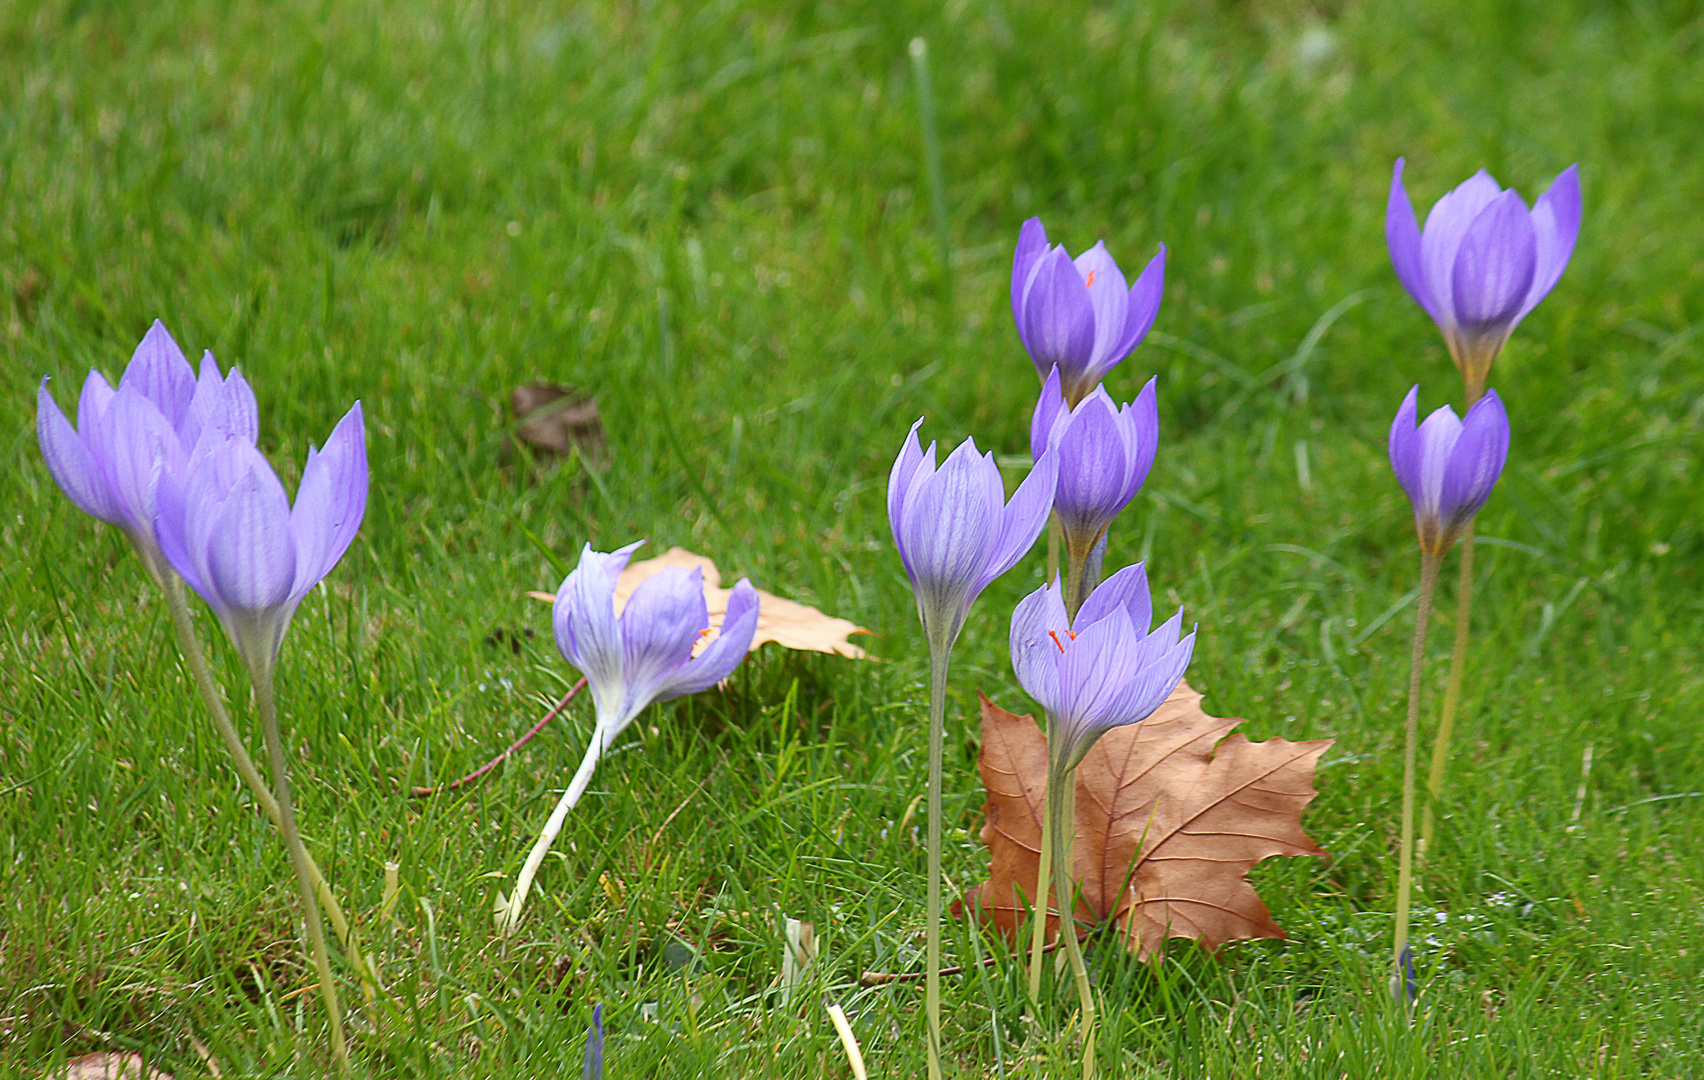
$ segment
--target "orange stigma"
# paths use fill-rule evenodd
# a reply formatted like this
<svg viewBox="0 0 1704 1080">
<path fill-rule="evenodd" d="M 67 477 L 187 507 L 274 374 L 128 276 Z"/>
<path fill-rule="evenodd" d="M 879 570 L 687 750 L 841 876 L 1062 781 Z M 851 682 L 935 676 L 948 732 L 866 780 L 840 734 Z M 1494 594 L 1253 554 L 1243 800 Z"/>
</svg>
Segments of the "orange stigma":
<svg viewBox="0 0 1704 1080">
<path fill-rule="evenodd" d="M 1085 287 L 1092 287 L 1096 274 L 1096 270 L 1091 270 L 1088 275 L 1085 282 Z"/>
<path fill-rule="evenodd" d="M 1066 650 L 1055 631 L 1048 631 L 1048 636 L 1053 639 L 1056 645 L 1063 654 Z M 1067 630 L 1066 633 L 1069 639 L 1075 640 L 1076 635 L 1073 631 Z"/>
</svg>

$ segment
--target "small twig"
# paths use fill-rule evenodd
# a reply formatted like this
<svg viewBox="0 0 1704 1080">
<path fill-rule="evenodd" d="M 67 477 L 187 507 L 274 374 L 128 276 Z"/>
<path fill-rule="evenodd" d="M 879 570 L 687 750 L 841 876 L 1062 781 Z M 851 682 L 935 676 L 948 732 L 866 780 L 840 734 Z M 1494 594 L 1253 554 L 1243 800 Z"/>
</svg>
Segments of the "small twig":
<svg viewBox="0 0 1704 1080">
<path fill-rule="evenodd" d="M 904 972 L 891 972 L 865 971 L 860 975 L 859 985 L 866 988 L 896 983 L 913 982 L 924 979 L 924 971 Z M 1000 957 L 992 955 L 975 964 L 940 969 L 940 976 L 955 976 L 977 967 L 992 967 L 999 961 Z M 1060 939 L 1043 946 L 1042 954 L 1051 953 L 1060 947 Z"/>
<path fill-rule="evenodd" d="M 510 746 L 480 768 L 450 783 L 436 786 L 417 786 L 411 789 L 412 797 L 423 798 L 457 788 L 479 778 L 494 768 L 536 736 L 545 726 L 558 716 L 586 685 L 587 680 L 582 678 L 529 730 Z"/>
</svg>

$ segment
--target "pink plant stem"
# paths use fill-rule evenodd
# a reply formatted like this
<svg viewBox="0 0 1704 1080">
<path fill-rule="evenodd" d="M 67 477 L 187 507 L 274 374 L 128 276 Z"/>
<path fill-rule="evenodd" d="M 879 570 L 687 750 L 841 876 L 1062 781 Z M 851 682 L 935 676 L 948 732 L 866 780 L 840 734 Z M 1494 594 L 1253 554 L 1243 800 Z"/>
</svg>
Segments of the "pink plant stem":
<svg viewBox="0 0 1704 1080">
<path fill-rule="evenodd" d="M 526 744 L 555 719 L 586 685 L 586 679 L 582 678 L 530 729 L 511 745 L 480 768 L 450 783 L 434 787 L 428 786 L 415 786 L 410 793 L 415 797 L 426 797 L 445 791 L 452 790 L 477 779 L 493 769 Z"/>
</svg>

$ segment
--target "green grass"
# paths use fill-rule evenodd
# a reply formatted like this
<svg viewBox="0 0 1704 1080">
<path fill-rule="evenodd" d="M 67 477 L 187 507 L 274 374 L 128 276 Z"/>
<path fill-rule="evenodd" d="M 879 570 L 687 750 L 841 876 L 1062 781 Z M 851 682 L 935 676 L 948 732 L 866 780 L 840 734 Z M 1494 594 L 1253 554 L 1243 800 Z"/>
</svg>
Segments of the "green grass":
<svg viewBox="0 0 1704 1080">
<path fill-rule="evenodd" d="M 889 541 L 881 492 L 905 427 L 1021 455 L 1036 384 L 1006 309 L 1009 249 L 1030 213 L 1076 251 L 1102 236 L 1128 269 L 1169 244 L 1168 288 L 1155 333 L 1108 381 L 1123 399 L 1158 373 L 1164 444 L 1145 492 L 1115 527 L 1109 566 L 1148 556 L 1158 602 L 1183 603 L 1202 628 L 1190 679 L 1255 737 L 1336 738 L 1306 823 L 1332 857 L 1262 866 L 1257 884 L 1293 940 L 1174 951 L 1159 966 L 1097 951 L 1106 1072 L 1128 1077 L 1685 1076 L 1704 1070 L 1704 797 L 1700 448 L 1704 446 L 1704 263 L 1695 257 L 1704 22 L 1680 3 L 1124 3 L 1074 10 L 1012 3 L 391 3 L 44 3 L 0 10 L 0 327 L 6 426 L 0 456 L 0 1072 L 34 1077 L 90 1049 L 143 1048 L 180 1076 L 198 1073 L 197 1042 L 231 1075 L 324 1075 L 326 1044 L 282 847 L 242 790 L 178 660 L 164 611 L 118 533 L 83 516 L 54 488 L 34 444 L 33 390 L 44 373 L 65 405 L 91 365 L 115 377 L 151 318 L 248 374 L 261 398 L 264 449 L 289 477 L 355 397 L 366 402 L 373 489 L 361 540 L 297 615 L 278 675 L 304 831 L 388 980 L 354 1032 L 363 1072 L 392 1077 L 575 1075 L 593 1001 L 606 1002 L 609 1076 L 849 1076 L 820 999 L 845 1003 L 877 1076 L 922 1073 L 920 989 L 856 989 L 861 969 L 915 967 L 922 947 L 923 852 L 901 820 L 922 790 L 926 663 L 910 593 Z M 1418 562 L 1408 511 L 1384 458 L 1385 425 L 1414 381 L 1427 409 L 1461 394 L 1435 330 L 1394 281 L 1381 235 L 1390 164 L 1400 153 L 1421 206 L 1483 165 L 1531 199 L 1570 161 L 1583 167 L 1586 224 L 1567 275 L 1520 329 L 1493 376 L 1515 425 L 1509 469 L 1481 518 L 1475 643 L 1439 846 L 1422 881 L 1424 1006 L 1411 1029 L 1385 1003 L 1407 647 Z M 582 707 L 466 792 L 418 802 L 401 793 L 472 769 L 532 723 L 571 678 L 528 591 L 557 584 L 528 531 L 563 558 L 647 536 L 874 629 L 871 663 L 761 651 L 728 688 L 647 713 L 610 757 L 556 846 L 517 939 L 494 941 L 491 911 L 578 759 L 591 718 Z M 982 873 L 973 693 L 1028 709 L 1003 653 L 1009 610 L 1041 577 L 1040 551 L 984 594 L 954 658 L 947 867 L 955 888 Z M 1072 1046 L 1027 1034 L 1022 978 L 1011 961 L 946 986 L 949 1062 L 964 1076 L 1073 1074 Z M 595 393 L 610 435 L 609 470 L 540 472 L 506 459 L 508 390 L 538 376 Z M 954 266 L 941 274 L 907 42 L 929 40 Z M 819 986 L 786 1007 L 768 988 L 781 969 L 783 915 L 815 921 L 824 950 Z M 206 616 L 199 620 L 241 725 L 254 725 L 239 666 Z M 1449 566 L 1428 669 L 1438 701 L 1454 613 Z M 1062 979 L 1045 1030 L 1058 1033 L 1073 1009 Z M 381 913 L 386 862 L 400 864 L 395 908 Z M 955 921 L 947 947 L 966 959 L 979 947 Z M 518 655 L 486 638 L 529 628 Z"/>
</svg>

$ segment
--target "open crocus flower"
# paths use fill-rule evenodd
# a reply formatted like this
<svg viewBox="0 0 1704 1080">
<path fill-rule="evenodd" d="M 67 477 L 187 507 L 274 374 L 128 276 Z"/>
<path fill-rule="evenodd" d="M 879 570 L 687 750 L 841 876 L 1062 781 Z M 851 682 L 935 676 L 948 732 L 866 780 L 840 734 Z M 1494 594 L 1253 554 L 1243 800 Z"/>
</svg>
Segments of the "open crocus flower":
<svg viewBox="0 0 1704 1080">
<path fill-rule="evenodd" d="M 96 369 L 89 372 L 80 395 L 75 429 L 47 390 L 45 378 L 38 390 L 37 435 L 49 472 L 71 501 L 86 513 L 124 530 L 150 574 L 160 581 L 169 570 L 155 540 L 153 524 L 156 492 L 162 472 L 181 472 L 201 438 L 239 438 L 252 445 L 258 433 L 258 413 L 253 392 L 238 371 L 222 377 L 210 351 L 203 356 L 199 379 L 163 324 L 157 319 L 135 350 L 116 391 Z"/>
<path fill-rule="evenodd" d="M 1049 375 L 1031 419 L 1031 455 L 1038 459 L 1050 450 L 1058 457 L 1058 477 L 1054 502 L 1072 559 L 1084 558 L 1103 538 L 1113 518 L 1134 498 L 1147 477 L 1156 456 L 1158 433 L 1156 382 L 1151 378 L 1134 402 L 1120 408 L 1102 387 L 1097 387 L 1073 408 L 1068 406 L 1061 392 L 1062 378 L 1057 367 Z"/>
<path fill-rule="evenodd" d="M 1055 455 L 1044 452 L 1007 502 L 999 468 L 992 453 L 979 454 L 973 439 L 967 439 L 936 469 L 936 443 L 923 452 L 916 435 L 921 419 L 914 424 L 891 470 L 887 496 L 892 534 L 915 593 L 925 633 L 933 647 L 951 648 L 978 594 L 1011 567 L 1030 549 L 1046 523 L 1057 480 Z"/>
<path fill-rule="evenodd" d="M 586 677 L 596 708 L 595 728 L 583 759 L 522 868 L 514 893 L 498 916 L 501 929 L 510 930 L 518 923 L 530 885 L 570 811 L 587 788 L 601 756 L 616 737 L 650 704 L 702 691 L 725 679 L 747 654 L 757 627 L 760 600 L 749 580 L 742 579 L 733 588 L 719 634 L 693 652 L 712 631 L 699 568 L 670 567 L 640 582 L 618 618 L 613 605 L 617 583 L 639 541 L 607 554 L 585 545 L 578 567 L 567 576 L 558 591 L 553 610 L 553 629 L 560 654 Z"/>
<path fill-rule="evenodd" d="M 1442 556 L 1488 498 L 1506 462 L 1509 440 L 1509 424 L 1506 411 L 1495 391 L 1487 391 L 1460 420 L 1448 405 L 1438 408 L 1416 427 L 1418 385 L 1409 391 L 1393 421 L 1389 437 L 1389 455 L 1396 476 L 1412 504 L 1422 550 Z"/>
<path fill-rule="evenodd" d="M 336 426 L 322 451 L 310 447 L 293 508 L 271 465 L 250 441 L 242 438 L 203 439 L 181 475 L 162 470 L 158 486 L 155 534 L 166 561 L 214 610 L 256 682 L 269 681 L 284 634 L 302 597 L 336 565 L 354 538 L 364 514 L 369 483 L 362 408 L 358 401 Z"/>
<path fill-rule="evenodd" d="M 1064 769 L 1074 768 L 1103 733 L 1111 728 L 1143 721 L 1163 703 L 1184 674 L 1192 654 L 1195 632 L 1180 638 L 1182 609 L 1151 633 L 1151 606 L 1144 566 L 1136 563 L 1113 574 L 1085 600 L 1074 622 L 1068 617 L 1058 582 L 1042 587 L 1019 603 L 1012 617 L 1010 636 L 1011 663 L 1022 687 L 1046 710 L 1055 743 L 1050 743 L 1049 756 Z"/>
<path fill-rule="evenodd" d="M 1049 246 L 1043 224 L 1034 216 L 1023 224 L 1014 256 L 1011 289 L 1012 308 L 1019 336 L 1042 379 L 1057 365 L 1063 373 L 1063 393 L 1074 406 L 1136 347 L 1152 326 L 1160 306 L 1164 285 L 1165 246 L 1148 264 L 1133 286 L 1127 287 L 1125 277 L 1101 241 L 1072 260 L 1062 246 Z"/>
<path fill-rule="evenodd" d="M 1505 190 L 1483 169 L 1437 201 L 1420 230 L 1402 180 L 1403 158 L 1395 162 L 1386 217 L 1387 242 L 1397 275 L 1408 292 L 1438 325 L 1474 399 L 1483 387 L 1494 359 L 1517 324 L 1551 291 L 1565 269 L 1575 245 L 1581 218 L 1581 199 L 1577 165 L 1563 171 L 1530 210 L 1514 189 Z"/>
</svg>

